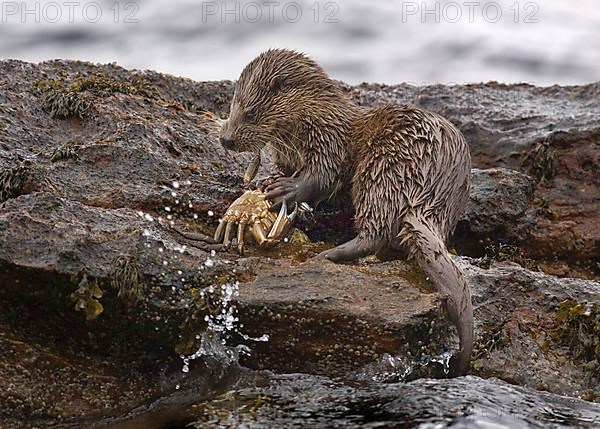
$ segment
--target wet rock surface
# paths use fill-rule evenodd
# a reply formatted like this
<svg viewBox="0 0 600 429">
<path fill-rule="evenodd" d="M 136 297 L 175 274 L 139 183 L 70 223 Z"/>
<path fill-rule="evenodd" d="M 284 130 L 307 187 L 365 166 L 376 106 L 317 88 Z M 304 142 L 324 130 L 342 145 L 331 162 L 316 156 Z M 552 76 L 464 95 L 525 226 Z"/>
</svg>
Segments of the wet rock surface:
<svg viewBox="0 0 600 429">
<path fill-rule="evenodd" d="M 224 428 L 303 427 L 325 428 L 334 427 L 366 428 L 379 427 L 401 428 L 405 427 L 500 428 L 565 428 L 569 427 L 596 428 L 600 421 L 600 412 L 597 404 L 512 385 L 494 378 L 487 379 L 471 376 L 447 380 L 422 379 L 409 382 L 388 384 L 374 383 L 348 384 L 325 377 L 302 374 L 276 375 L 266 372 L 252 372 L 244 371 L 229 391 L 207 400 L 198 395 L 198 389 L 189 388 L 133 410 L 129 415 L 93 423 L 88 427 L 101 428 L 149 428 L 172 427 L 205 428 L 220 427 Z M 61 428 L 76 427 L 61 424 Z"/>
<path fill-rule="evenodd" d="M 185 239 L 176 230 L 211 234 L 228 205 L 242 192 L 242 177 L 250 156 L 226 152 L 214 139 L 215 124 L 203 111 L 225 116 L 233 89 L 232 82 L 195 82 L 151 72 L 131 72 L 115 66 L 59 61 L 35 65 L 5 60 L 0 65 L 0 298 L 4 309 L 0 314 L 0 415 L 3 427 L 44 427 L 57 422 L 100 421 L 105 416 L 123 416 L 140 405 L 181 396 L 192 379 L 200 387 L 191 398 L 204 401 L 249 377 L 236 367 L 201 356 L 192 361 L 188 378 L 179 354 L 190 356 L 202 345 L 204 331 L 217 321 L 225 301 L 235 308 L 236 326 L 221 333 L 230 345 L 249 346 L 252 355 L 239 358 L 246 367 L 284 372 L 303 372 L 361 382 L 374 378 L 388 381 L 444 374 L 443 352 L 456 348 L 456 339 L 441 310 L 444 297 L 428 291 L 428 284 L 412 266 L 400 261 L 381 263 L 370 259 L 351 266 L 320 263 L 310 260 L 325 244 L 283 245 L 271 251 L 251 249 L 244 259 L 234 254 L 213 254 L 200 243 Z M 474 153 L 471 201 L 451 244 L 458 252 L 478 259 L 458 258 L 473 291 L 478 343 L 472 366 L 472 374 L 497 377 L 529 388 L 594 400 L 598 394 L 597 318 L 600 311 L 598 201 L 600 123 L 599 86 L 543 88 L 486 84 L 472 86 L 426 87 L 363 85 L 347 89 L 360 103 L 413 102 L 446 115 L 464 130 Z M 348 215 L 335 210 L 316 214 L 316 225 L 350 223 Z M 338 231 L 315 232 L 316 226 L 306 225 L 308 235 L 339 241 Z M 576 419 L 588 419 L 595 406 L 578 402 Z M 532 401 L 552 402 L 549 395 L 506 387 L 533 397 Z M 398 394 L 416 384 L 373 387 Z M 287 379 L 282 385 L 303 386 L 304 377 Z M 467 379 L 477 389 L 490 381 Z M 428 365 L 427 360 L 442 359 L 441 365 Z"/>
</svg>

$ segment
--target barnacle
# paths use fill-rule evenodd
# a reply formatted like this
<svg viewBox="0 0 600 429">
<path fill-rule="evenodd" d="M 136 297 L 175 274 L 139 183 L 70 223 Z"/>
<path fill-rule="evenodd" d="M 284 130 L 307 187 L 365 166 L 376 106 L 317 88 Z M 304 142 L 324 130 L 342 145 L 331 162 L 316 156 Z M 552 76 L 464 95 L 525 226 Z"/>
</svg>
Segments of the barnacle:
<svg viewBox="0 0 600 429">
<path fill-rule="evenodd" d="M 84 273 L 81 280 L 78 285 L 78 288 L 71 294 L 71 298 L 75 303 L 75 310 L 85 312 L 86 316 L 86 320 L 95 320 L 103 311 L 103 307 L 99 300 L 103 296 L 103 292 L 99 286 L 96 280 L 89 280 L 87 274 Z"/>
<path fill-rule="evenodd" d="M 114 259 L 112 263 L 113 267 L 113 271 L 111 277 L 111 286 L 118 290 L 118 297 L 124 299 L 131 301 L 135 301 L 139 298 L 140 284 L 140 277 L 137 258 L 124 255 L 120 255 Z"/>
<path fill-rule="evenodd" d="M 20 194 L 22 187 L 28 174 L 28 170 L 26 166 L 22 165 L 16 165 L 16 166 L 0 170 L 0 203 L 1 203 Z"/>
</svg>

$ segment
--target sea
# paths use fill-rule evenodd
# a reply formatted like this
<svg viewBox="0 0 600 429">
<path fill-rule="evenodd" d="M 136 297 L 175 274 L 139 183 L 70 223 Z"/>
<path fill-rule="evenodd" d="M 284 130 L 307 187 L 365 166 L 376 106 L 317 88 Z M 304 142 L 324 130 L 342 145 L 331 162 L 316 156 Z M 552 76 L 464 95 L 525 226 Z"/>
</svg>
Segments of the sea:
<svg viewBox="0 0 600 429">
<path fill-rule="evenodd" d="M 473 1 L 321 0 L 241 1 L 146 0 L 126 1 L 95 0 L 91 1 L 2 1 L 0 5 L 0 59 L 12 58 L 35 62 L 59 58 L 75 59 L 101 63 L 117 63 L 127 68 L 150 69 L 198 80 L 236 79 L 244 65 L 261 51 L 282 47 L 302 51 L 314 58 L 334 77 L 354 84 L 364 82 L 431 84 L 440 83 L 446 84 L 484 81 L 527 82 L 541 85 L 586 83 L 600 80 L 600 4 L 599 0 Z"/>
</svg>

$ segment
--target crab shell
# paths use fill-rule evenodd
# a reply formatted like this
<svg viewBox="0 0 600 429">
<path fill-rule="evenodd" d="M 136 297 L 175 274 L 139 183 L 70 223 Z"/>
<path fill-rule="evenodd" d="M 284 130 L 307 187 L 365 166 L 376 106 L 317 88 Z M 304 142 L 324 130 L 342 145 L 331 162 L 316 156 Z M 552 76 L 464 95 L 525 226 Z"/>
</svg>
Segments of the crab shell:
<svg viewBox="0 0 600 429">
<path fill-rule="evenodd" d="M 265 197 L 265 193 L 258 190 L 247 191 L 232 203 L 221 220 L 221 224 L 241 224 L 245 228 L 243 241 L 248 241 L 252 239 L 260 246 L 267 246 L 272 245 L 280 241 L 289 231 L 293 218 L 287 215 L 287 208 L 284 203 L 278 214 L 269 210 L 273 206 Z M 240 237 L 238 233 L 238 242 Z"/>
</svg>

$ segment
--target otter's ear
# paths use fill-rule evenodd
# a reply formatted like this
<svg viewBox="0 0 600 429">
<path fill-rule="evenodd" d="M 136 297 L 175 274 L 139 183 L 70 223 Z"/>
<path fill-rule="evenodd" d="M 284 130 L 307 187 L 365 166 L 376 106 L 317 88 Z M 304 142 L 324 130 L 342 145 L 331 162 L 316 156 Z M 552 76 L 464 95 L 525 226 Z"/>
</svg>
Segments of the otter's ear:
<svg viewBox="0 0 600 429">
<path fill-rule="evenodd" d="M 269 88 L 272 95 L 283 91 L 285 86 L 285 76 L 279 75 L 277 75 L 272 78 Z"/>
</svg>

